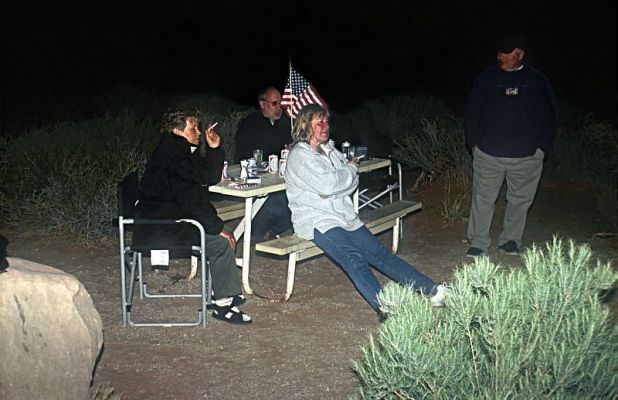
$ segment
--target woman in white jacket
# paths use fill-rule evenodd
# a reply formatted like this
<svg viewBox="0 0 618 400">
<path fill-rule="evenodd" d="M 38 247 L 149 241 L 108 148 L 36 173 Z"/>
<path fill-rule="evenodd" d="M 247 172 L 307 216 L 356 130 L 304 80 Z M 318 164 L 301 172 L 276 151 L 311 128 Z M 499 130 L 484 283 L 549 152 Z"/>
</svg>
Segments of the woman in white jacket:
<svg viewBox="0 0 618 400">
<path fill-rule="evenodd" d="M 355 158 L 348 162 L 342 153 L 327 144 L 329 137 L 329 111 L 318 105 L 312 104 L 304 107 L 295 122 L 293 137 L 294 143 L 288 157 L 285 175 L 286 188 L 294 229 L 297 235 L 305 239 L 311 240 L 344 270 L 359 292 L 376 312 L 380 313 L 377 296 L 383 287 L 371 270 L 370 265 L 395 282 L 408 285 L 430 297 L 432 305 L 441 307 L 447 287 L 438 284 L 392 253 L 366 228 L 355 211 L 350 195 L 354 193 L 358 185 L 358 166 L 359 160 Z"/>
</svg>

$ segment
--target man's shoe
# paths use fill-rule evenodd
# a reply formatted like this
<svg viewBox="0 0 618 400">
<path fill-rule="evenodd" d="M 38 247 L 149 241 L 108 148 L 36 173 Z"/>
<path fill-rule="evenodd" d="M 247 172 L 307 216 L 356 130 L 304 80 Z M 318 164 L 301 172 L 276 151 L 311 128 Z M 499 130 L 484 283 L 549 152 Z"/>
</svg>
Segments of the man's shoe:
<svg viewBox="0 0 618 400">
<path fill-rule="evenodd" d="M 513 241 L 509 241 L 499 246 L 499 250 L 504 253 L 508 255 L 519 255 L 519 250 L 516 243 Z"/>
<path fill-rule="evenodd" d="M 466 255 L 468 257 L 474 258 L 484 255 L 484 251 L 481 249 L 475 247 L 471 247 L 467 250 Z"/>
<path fill-rule="evenodd" d="M 447 285 L 444 283 L 445 284 L 438 285 L 434 293 L 430 298 L 430 302 L 433 307 L 442 307 L 443 305 L 444 300 L 446 296 L 448 289 Z"/>
</svg>

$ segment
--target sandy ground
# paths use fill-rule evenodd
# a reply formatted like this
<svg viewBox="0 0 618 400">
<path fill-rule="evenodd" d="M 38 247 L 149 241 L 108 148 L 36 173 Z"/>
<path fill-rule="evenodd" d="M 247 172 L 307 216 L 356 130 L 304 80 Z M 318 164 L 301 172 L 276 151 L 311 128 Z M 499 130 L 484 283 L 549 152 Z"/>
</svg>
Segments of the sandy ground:
<svg viewBox="0 0 618 400">
<path fill-rule="evenodd" d="M 235 326 L 209 318 L 208 328 L 125 328 L 121 321 L 118 248 L 115 241 L 88 248 L 80 247 L 69 241 L 9 230 L 4 234 L 10 238 L 9 254 L 47 264 L 75 275 L 87 288 L 103 320 L 104 332 L 104 348 L 95 372 L 94 384 L 110 385 L 126 399 L 343 399 L 354 395 L 358 383 L 351 366 L 361 355 L 361 347 L 378 327 L 377 316 L 357 293 L 347 278 L 336 266 L 322 256 L 298 264 L 294 294 L 288 303 L 278 304 L 251 296 L 243 309 L 253 317 L 254 323 L 248 326 Z M 591 186 L 551 182 L 544 182 L 530 214 L 524 244 L 541 243 L 551 239 L 554 233 L 590 244 L 598 257 L 618 264 L 618 237 L 596 233 L 616 233 L 615 200 Z M 436 210 L 439 200 L 437 192 L 424 195 L 424 210 L 406 218 L 399 255 L 436 281 L 448 281 L 456 267 L 470 260 L 466 258 L 465 223 L 442 223 Z M 285 290 L 287 260 L 261 257 L 252 257 L 251 283 L 254 290 L 268 296 L 281 295 Z M 150 300 L 153 304 L 135 303 L 134 318 L 194 316 L 198 307 L 196 300 Z M 199 279 L 189 282 L 175 278 L 188 274 L 189 264 L 174 264 L 168 273 L 158 276 L 149 271 L 146 277 L 153 291 L 171 291 L 198 286 Z M 522 263 L 518 257 L 501 255 L 493 246 L 488 255 L 505 266 L 519 267 Z M 504 201 L 499 200 L 493 233 L 497 237 Z M 386 242 L 390 242 L 390 233 L 380 236 Z"/>
</svg>

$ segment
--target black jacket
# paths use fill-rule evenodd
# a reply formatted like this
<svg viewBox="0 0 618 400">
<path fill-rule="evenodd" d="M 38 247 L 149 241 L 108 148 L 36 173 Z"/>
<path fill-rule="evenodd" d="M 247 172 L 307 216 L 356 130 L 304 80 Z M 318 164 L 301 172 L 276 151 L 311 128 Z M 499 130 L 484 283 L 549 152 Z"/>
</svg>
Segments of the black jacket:
<svg viewBox="0 0 618 400">
<path fill-rule="evenodd" d="M 197 220 L 203 225 L 206 233 L 217 235 L 223 230 L 223 223 L 209 199 L 208 185 L 212 185 L 220 182 L 224 158 L 224 151 L 220 148 L 213 149 L 204 144 L 198 149 L 192 153 L 190 143 L 183 137 L 170 133 L 162 135 L 161 140 L 147 164 L 146 169 L 139 186 L 139 201 L 137 207 L 136 216 L 143 218 L 158 218 L 171 219 L 188 218 Z M 156 229 L 144 229 L 140 235 L 140 240 L 153 240 L 160 243 L 166 243 L 170 240 L 175 243 L 181 241 L 179 230 L 174 228 L 157 226 Z M 192 228 L 196 235 L 197 230 Z"/>
<path fill-rule="evenodd" d="M 265 161 L 271 153 L 279 156 L 281 151 L 284 147 L 292 142 L 291 133 L 291 126 L 290 119 L 283 113 L 280 119 L 275 121 L 274 125 L 270 123 L 269 119 L 263 116 L 259 110 L 258 110 L 244 119 L 240 124 L 235 137 L 235 148 L 234 163 L 237 164 L 242 159 L 252 158 L 254 149 L 262 149 Z"/>
<path fill-rule="evenodd" d="M 533 155 L 538 147 L 547 154 L 552 148 L 556 131 L 556 113 L 551 86 L 543 74 L 531 67 L 525 65 L 521 70 L 509 72 L 502 71 L 497 65 L 488 69 L 476 78 L 466 106 L 465 121 L 466 140 L 469 147 L 477 146 L 484 152 L 493 156 L 518 158 Z"/>
</svg>

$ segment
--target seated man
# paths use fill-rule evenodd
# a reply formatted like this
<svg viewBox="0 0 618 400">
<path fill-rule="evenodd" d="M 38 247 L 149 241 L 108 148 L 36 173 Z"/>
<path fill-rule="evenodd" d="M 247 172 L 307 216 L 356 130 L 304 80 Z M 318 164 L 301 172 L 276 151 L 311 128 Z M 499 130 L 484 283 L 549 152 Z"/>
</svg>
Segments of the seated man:
<svg viewBox="0 0 618 400">
<path fill-rule="evenodd" d="M 139 201 L 137 205 L 137 216 L 143 218 L 177 219 L 184 218 L 194 219 L 202 224 L 206 232 L 206 255 L 210 262 L 214 303 L 210 306 L 214 309 L 212 317 L 231 323 L 245 324 L 251 322 L 251 318 L 237 308 L 246 300 L 241 293 L 240 281 L 235 263 L 235 240 L 233 234 L 223 228 L 223 223 L 209 200 L 208 185 L 216 184 L 220 180 L 224 158 L 224 152 L 220 147 L 221 137 L 213 130 L 205 131 L 202 135 L 198 127 L 199 111 L 188 107 L 181 107 L 167 112 L 164 117 L 161 140 L 147 164 L 139 189 Z M 163 246 L 184 243 L 190 245 L 199 242 L 199 232 L 194 227 L 160 226 L 142 226 L 135 234 L 135 240 L 159 244 Z"/>
<path fill-rule="evenodd" d="M 241 122 L 236 134 L 235 142 L 236 142 L 234 163 L 238 163 L 242 159 L 252 158 L 254 149 L 262 149 L 266 160 L 271 153 L 280 156 L 281 151 L 291 142 L 291 126 L 290 119 L 282 113 L 281 104 L 281 93 L 274 87 L 268 87 L 259 93 L 258 99 L 260 109 L 250 115 Z M 252 242 L 267 240 L 292 228 L 290 212 L 285 192 L 277 192 L 271 194 L 255 217 L 252 223 Z"/>
</svg>

